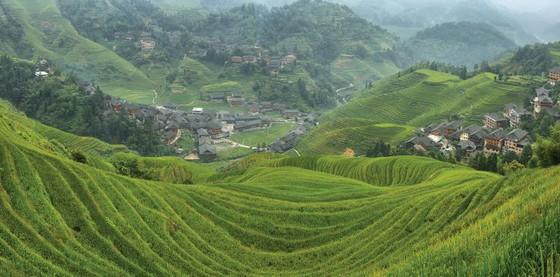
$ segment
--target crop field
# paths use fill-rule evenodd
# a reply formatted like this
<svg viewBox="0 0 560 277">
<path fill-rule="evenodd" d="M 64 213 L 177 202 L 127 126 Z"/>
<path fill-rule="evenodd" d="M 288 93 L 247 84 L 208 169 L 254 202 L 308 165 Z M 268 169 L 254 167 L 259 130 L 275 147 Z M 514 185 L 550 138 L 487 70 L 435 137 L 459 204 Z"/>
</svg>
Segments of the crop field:
<svg viewBox="0 0 560 277">
<path fill-rule="evenodd" d="M 133 179 L 72 161 L 40 133 L 33 130 L 29 121 L 0 104 L 0 270 L 8 275 L 109 276 L 155 275 L 160 276 L 361 276 L 365 275 L 424 276 L 491 275 L 510 276 L 529 275 L 554 276 L 560 273 L 560 210 L 557 204 L 560 194 L 560 168 L 524 171 L 510 178 L 419 157 L 396 157 L 379 159 L 326 157 L 286 158 L 275 155 L 262 155 L 235 171 L 225 172 L 218 178 L 200 177 L 194 186 Z M 141 160 L 142 166 L 149 167 L 178 162 L 171 159 L 159 160 Z"/>
<path fill-rule="evenodd" d="M 319 127 L 325 132 L 312 132 L 298 145 L 298 149 L 305 154 L 310 154 L 315 155 L 323 153 L 331 153 L 340 154 L 347 148 L 351 148 L 361 154 L 365 153 L 368 147 L 382 141 L 388 143 L 397 144 L 405 139 L 414 132 L 415 128 L 411 126 L 385 123 L 377 124 L 371 121 L 360 119 L 342 119 L 340 120 L 334 120 L 324 123 L 328 125 Z"/>
<path fill-rule="evenodd" d="M 509 83 L 499 83 L 494 81 L 494 75 L 487 73 L 462 81 L 457 77 L 449 74 L 427 70 L 421 70 L 399 77 L 392 77 L 379 82 L 372 88 L 359 97 L 342 107 L 338 108 L 327 114 L 322 118 L 320 127 L 312 131 L 300 144 L 298 150 L 308 153 L 339 153 L 348 147 L 361 147 L 361 141 L 373 142 L 382 140 L 388 142 L 397 142 L 407 135 L 404 131 L 410 133 L 416 128 L 446 119 L 452 116 L 457 116 L 469 123 L 479 123 L 485 113 L 502 111 L 504 105 L 508 103 L 522 104 L 526 97 L 530 95 L 527 88 Z M 323 142 L 318 141 L 317 137 L 334 132 L 337 134 Z M 380 128 L 380 124 L 401 125 L 400 131 L 393 128 Z M 361 131 L 366 136 L 355 136 L 355 128 Z"/>
</svg>

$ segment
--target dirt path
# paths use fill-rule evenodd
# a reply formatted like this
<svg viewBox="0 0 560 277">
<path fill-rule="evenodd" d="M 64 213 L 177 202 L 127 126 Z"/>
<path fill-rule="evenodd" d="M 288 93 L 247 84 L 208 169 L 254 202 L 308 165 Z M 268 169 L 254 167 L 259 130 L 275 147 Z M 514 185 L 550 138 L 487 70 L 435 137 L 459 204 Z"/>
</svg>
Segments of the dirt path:
<svg viewBox="0 0 560 277">
<path fill-rule="evenodd" d="M 177 141 L 181 138 L 182 134 L 181 130 L 179 129 L 175 138 L 171 141 L 170 141 L 169 145 L 173 145 L 177 143 Z"/>
</svg>

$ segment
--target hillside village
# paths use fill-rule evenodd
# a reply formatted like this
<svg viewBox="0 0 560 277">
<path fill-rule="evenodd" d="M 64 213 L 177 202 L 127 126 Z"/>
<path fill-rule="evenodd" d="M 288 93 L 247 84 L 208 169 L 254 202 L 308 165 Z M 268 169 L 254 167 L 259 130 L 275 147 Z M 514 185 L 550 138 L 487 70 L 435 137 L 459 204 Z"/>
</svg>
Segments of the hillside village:
<svg viewBox="0 0 560 277">
<path fill-rule="evenodd" d="M 556 121 L 560 121 L 560 108 L 559 103 L 555 103 L 552 99 L 550 90 L 540 87 L 535 90 L 531 102 L 532 110 L 528 110 L 515 104 L 506 104 L 502 111 L 498 111 L 484 115 L 483 124 L 464 125 L 463 121 L 457 120 L 431 124 L 418 130 L 416 135 L 404 142 L 400 147 L 421 153 L 438 152 L 450 157 L 461 157 L 465 159 L 471 158 L 480 153 L 487 155 L 495 154 L 499 155 L 513 153 L 518 156 L 522 156 L 525 150 L 529 152 L 535 136 L 530 130 L 523 129 L 531 122 L 542 116 L 547 116 Z M 552 86 L 556 86 L 558 79 L 558 72 L 550 71 L 548 83 Z"/>
</svg>

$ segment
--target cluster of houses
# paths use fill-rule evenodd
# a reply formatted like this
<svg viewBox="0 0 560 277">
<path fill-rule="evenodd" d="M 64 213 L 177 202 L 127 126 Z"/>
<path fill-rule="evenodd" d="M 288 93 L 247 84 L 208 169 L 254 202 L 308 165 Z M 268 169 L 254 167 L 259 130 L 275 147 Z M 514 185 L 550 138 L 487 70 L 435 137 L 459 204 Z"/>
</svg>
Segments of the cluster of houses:
<svg viewBox="0 0 560 277">
<path fill-rule="evenodd" d="M 461 151 L 464 157 L 469 157 L 476 153 L 481 152 L 487 154 L 495 154 L 511 152 L 521 155 L 525 146 L 530 145 L 529 133 L 521 129 L 516 128 L 512 129 L 496 128 L 489 128 L 490 126 L 483 126 L 477 125 L 463 126 L 463 121 L 452 121 L 437 124 L 433 124 L 421 129 L 418 134 L 404 143 L 404 147 L 420 152 L 439 151 L 448 155 Z"/>
<path fill-rule="evenodd" d="M 268 127 L 270 126 L 272 122 L 270 118 L 264 116 L 239 113 L 232 113 L 228 111 L 220 111 L 216 113 L 216 119 L 221 122 L 222 125 L 232 132 L 243 132 Z"/>
<path fill-rule="evenodd" d="M 278 103 L 274 103 L 270 101 L 263 101 L 257 102 L 248 100 L 241 96 L 237 92 L 233 91 L 215 91 L 206 93 L 205 100 L 209 102 L 222 103 L 227 103 L 231 107 L 246 107 L 250 115 L 255 115 L 271 113 L 276 112 L 282 114 L 282 118 L 294 120 L 302 116 L 304 114 L 298 110 L 294 109 L 289 109 L 286 104 Z"/>
<path fill-rule="evenodd" d="M 230 107 L 240 107 L 245 105 L 246 104 L 246 100 L 244 97 L 240 96 L 238 92 L 234 91 L 213 91 L 205 94 L 205 97 L 200 100 L 205 100 L 209 102 L 223 103 L 227 103 Z"/>
<path fill-rule="evenodd" d="M 127 32 L 115 32 L 113 35 L 114 39 L 131 42 L 136 40 L 136 46 L 140 48 L 144 51 L 150 51 L 156 48 L 156 41 L 149 32 L 143 32 L 139 34 L 129 31 Z"/>
<path fill-rule="evenodd" d="M 303 136 L 310 130 L 318 124 L 317 120 L 315 115 L 311 114 L 306 116 L 301 124 L 300 124 L 293 130 L 283 137 L 279 138 L 268 147 L 271 152 L 278 153 L 284 153 L 290 150 L 295 148 L 296 145 Z"/>
<path fill-rule="evenodd" d="M 269 57 L 271 58 L 267 60 L 267 69 L 272 75 L 276 75 L 287 66 L 294 64 L 297 62 L 297 58 L 294 54 L 290 54 L 283 57 L 277 56 Z"/>
<path fill-rule="evenodd" d="M 231 56 L 229 60 L 232 64 L 239 64 L 246 63 L 255 64 L 260 62 L 264 62 L 266 64 L 266 68 L 272 75 L 276 75 L 283 69 L 287 66 L 297 63 L 297 56 L 293 54 L 289 54 L 284 56 L 269 56 L 267 52 L 259 51 L 257 55 L 237 56 Z"/>
<path fill-rule="evenodd" d="M 131 103 L 117 98 L 109 97 L 107 104 L 107 112 L 127 112 L 129 117 L 143 123 L 150 119 L 153 129 L 163 132 L 162 142 L 175 147 L 182 134 L 180 130 L 187 130 L 194 134 L 198 151 L 187 156 L 188 160 L 200 160 L 206 162 L 214 160 L 217 156 L 216 145 L 229 142 L 227 140 L 234 132 L 243 132 L 270 127 L 273 122 L 271 118 L 264 115 L 264 111 L 281 111 L 285 119 L 296 120 L 305 114 L 295 110 L 279 110 L 285 106 L 278 106 L 270 102 L 252 103 L 259 110 L 255 113 L 235 113 L 227 111 L 208 112 L 201 108 L 193 108 L 191 112 L 182 111 L 172 107 L 160 106 L 156 107 Z M 287 136 L 278 141 L 280 147 L 276 147 L 274 151 L 280 151 L 294 146 L 296 141 L 307 130 L 300 128 L 295 130 Z M 177 154 L 183 154 L 184 149 L 177 148 Z"/>
<path fill-rule="evenodd" d="M 475 153 L 481 152 L 487 154 L 496 154 L 512 152 L 518 155 L 522 154 L 525 147 L 531 144 L 530 134 L 521 128 L 522 123 L 542 113 L 547 113 L 552 116 L 557 120 L 560 120 L 560 110 L 554 103 L 550 96 L 550 92 L 544 88 L 540 88 L 535 91 L 535 96 L 533 100 L 533 112 L 513 104 L 506 104 L 502 113 L 493 113 L 484 115 L 483 126 L 477 125 L 463 126 L 462 121 L 455 121 L 432 124 L 419 130 L 418 134 L 403 143 L 403 147 L 416 150 L 420 152 L 439 151 L 445 154 L 455 153 L 460 150 L 465 157 L 471 156 Z"/>
</svg>

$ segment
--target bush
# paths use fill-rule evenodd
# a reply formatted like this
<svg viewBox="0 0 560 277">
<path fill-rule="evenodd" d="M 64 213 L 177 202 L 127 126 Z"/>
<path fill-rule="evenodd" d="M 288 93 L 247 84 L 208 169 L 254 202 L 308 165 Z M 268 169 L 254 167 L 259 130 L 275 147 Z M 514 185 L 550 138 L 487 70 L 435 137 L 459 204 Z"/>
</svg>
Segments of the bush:
<svg viewBox="0 0 560 277">
<path fill-rule="evenodd" d="M 88 162 L 88 160 L 86 156 L 81 152 L 77 150 L 71 152 L 71 159 L 75 161 L 83 164 L 87 164 Z"/>
</svg>

